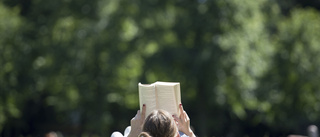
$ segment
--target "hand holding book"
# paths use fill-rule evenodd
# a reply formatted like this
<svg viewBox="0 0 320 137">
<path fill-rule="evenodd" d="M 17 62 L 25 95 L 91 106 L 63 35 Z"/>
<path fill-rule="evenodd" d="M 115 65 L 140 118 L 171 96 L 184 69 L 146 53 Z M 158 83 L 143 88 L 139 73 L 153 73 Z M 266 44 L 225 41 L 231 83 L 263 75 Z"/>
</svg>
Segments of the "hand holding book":
<svg viewBox="0 0 320 137">
<path fill-rule="evenodd" d="M 185 112 L 181 103 L 179 106 L 180 112 L 181 112 L 179 116 L 173 115 L 173 117 L 178 123 L 178 130 L 182 132 L 188 136 L 191 137 L 195 137 L 195 136 L 190 126 L 190 119 L 186 112 L 186 110 Z"/>
<path fill-rule="evenodd" d="M 142 130 L 142 126 L 144 122 L 146 115 L 146 105 L 143 105 L 142 109 L 137 111 L 137 115 L 136 113 L 135 117 L 132 118 L 130 124 L 131 122 L 131 129 L 129 135 L 128 133 L 128 137 L 136 137 L 140 134 Z"/>
</svg>

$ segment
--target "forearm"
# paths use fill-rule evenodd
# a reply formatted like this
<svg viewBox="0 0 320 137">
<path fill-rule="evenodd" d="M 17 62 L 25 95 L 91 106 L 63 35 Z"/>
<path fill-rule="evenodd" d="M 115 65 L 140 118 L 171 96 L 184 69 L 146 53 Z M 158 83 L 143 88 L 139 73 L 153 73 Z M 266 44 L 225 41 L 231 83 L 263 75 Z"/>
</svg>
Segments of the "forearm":
<svg viewBox="0 0 320 137">
<path fill-rule="evenodd" d="M 185 133 L 187 136 L 192 137 L 196 137 L 192 130 L 190 130 L 190 131 Z"/>
<path fill-rule="evenodd" d="M 135 128 L 131 129 L 131 130 L 127 137 L 136 137 L 141 133 L 141 129 L 136 129 Z"/>
<path fill-rule="evenodd" d="M 131 133 L 129 133 L 127 137 L 137 137 L 139 135 L 136 135 L 136 136 Z"/>
<path fill-rule="evenodd" d="M 196 137 L 194 133 L 193 132 L 188 135 L 190 137 Z"/>
<path fill-rule="evenodd" d="M 139 137 L 137 136 L 141 133 L 134 133 L 130 132 L 127 137 Z"/>
</svg>

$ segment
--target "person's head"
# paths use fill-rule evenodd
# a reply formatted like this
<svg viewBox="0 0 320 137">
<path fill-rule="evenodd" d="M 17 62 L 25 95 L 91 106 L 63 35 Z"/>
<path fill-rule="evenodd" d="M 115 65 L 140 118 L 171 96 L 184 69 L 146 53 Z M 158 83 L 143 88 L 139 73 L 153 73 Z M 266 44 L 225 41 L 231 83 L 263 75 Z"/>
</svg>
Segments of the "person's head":
<svg viewBox="0 0 320 137">
<path fill-rule="evenodd" d="M 143 132 L 138 136 L 141 137 L 151 137 L 149 136 L 156 137 L 174 137 L 179 136 L 178 129 L 178 128 L 175 121 L 171 115 L 167 111 L 161 110 L 155 110 L 150 114 L 149 114 L 145 120 L 142 130 Z"/>
</svg>

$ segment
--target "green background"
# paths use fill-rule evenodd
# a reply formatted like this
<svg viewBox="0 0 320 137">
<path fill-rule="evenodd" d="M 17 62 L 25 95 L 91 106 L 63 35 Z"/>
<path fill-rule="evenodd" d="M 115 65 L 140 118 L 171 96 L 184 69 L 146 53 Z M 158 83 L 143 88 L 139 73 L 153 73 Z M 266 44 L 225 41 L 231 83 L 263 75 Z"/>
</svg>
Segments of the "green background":
<svg viewBox="0 0 320 137">
<path fill-rule="evenodd" d="M 249 136 L 286 136 L 290 134 L 306 134 L 306 127 L 311 124 L 320 125 L 320 0 L 150 0 L 0 0 L 0 136 L 6 137 L 23 136 L 42 136 L 51 131 L 56 131 L 66 137 L 109 136 L 114 131 L 123 131 L 139 107 L 137 83 L 152 83 L 156 81 L 181 82 L 181 93 L 183 106 L 188 113 L 196 135 L 207 137 L 216 136 L 236 137 Z"/>
</svg>

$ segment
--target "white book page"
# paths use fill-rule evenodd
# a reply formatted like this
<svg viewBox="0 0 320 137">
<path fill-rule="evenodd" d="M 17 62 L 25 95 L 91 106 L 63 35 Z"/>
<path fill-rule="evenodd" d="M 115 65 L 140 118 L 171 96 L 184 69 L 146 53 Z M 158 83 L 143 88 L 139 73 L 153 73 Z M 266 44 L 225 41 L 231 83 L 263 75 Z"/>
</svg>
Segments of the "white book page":
<svg viewBox="0 0 320 137">
<path fill-rule="evenodd" d="M 175 91 L 174 89 L 175 93 L 175 94 L 176 99 L 175 97 L 176 100 L 177 109 L 178 113 L 177 111 L 178 115 L 176 116 L 180 116 L 180 111 L 179 106 L 181 103 L 181 94 L 180 87 L 180 83 L 174 86 Z"/>
<path fill-rule="evenodd" d="M 177 85 L 177 83 L 158 82 L 157 82 L 156 83 L 156 91 L 158 103 L 158 109 L 162 109 L 168 111 L 170 114 L 175 115 L 179 115 L 177 100 L 176 96 L 175 85 Z"/>
<path fill-rule="evenodd" d="M 152 111 L 153 110 L 157 108 L 156 98 L 155 89 L 155 84 L 143 84 L 139 83 L 139 99 L 140 107 L 140 111 L 142 111 L 143 104 L 147 105 L 146 106 L 146 118 Z"/>
</svg>

